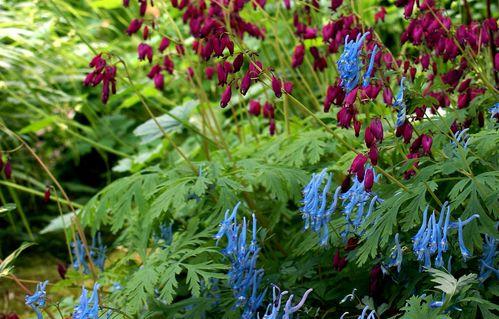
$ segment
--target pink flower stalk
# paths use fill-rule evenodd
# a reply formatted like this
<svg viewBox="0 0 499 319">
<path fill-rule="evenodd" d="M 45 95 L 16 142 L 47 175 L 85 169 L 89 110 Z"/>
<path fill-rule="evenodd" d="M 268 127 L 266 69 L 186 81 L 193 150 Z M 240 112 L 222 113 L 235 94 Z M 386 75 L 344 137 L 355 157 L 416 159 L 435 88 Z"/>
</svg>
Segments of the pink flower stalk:
<svg viewBox="0 0 499 319">
<path fill-rule="evenodd" d="M 161 41 L 159 46 L 159 50 L 161 53 L 168 48 L 170 44 L 170 40 L 166 37 L 163 37 Z"/>
<path fill-rule="evenodd" d="M 261 105 L 259 101 L 255 100 L 251 100 L 249 104 L 248 112 L 253 115 L 255 116 L 259 116 L 261 111 Z"/>
<path fill-rule="evenodd" d="M 130 36 L 135 33 L 139 31 L 142 25 L 143 21 L 142 19 L 133 19 L 130 23 L 126 31 L 126 33 Z"/>
<path fill-rule="evenodd" d="M 282 81 L 277 78 L 274 76 L 273 76 L 271 81 L 271 85 L 273 90 L 276 97 L 279 98 L 282 96 Z"/>
<path fill-rule="evenodd" d="M 140 43 L 137 50 L 138 52 L 138 59 L 142 61 L 143 60 L 148 59 L 149 63 L 152 63 L 153 56 L 153 52 L 152 47 L 147 44 L 143 43 Z"/>
<path fill-rule="evenodd" d="M 231 85 L 228 85 L 222 94 L 220 102 L 220 106 L 223 108 L 225 108 L 228 104 L 231 98 Z"/>
</svg>

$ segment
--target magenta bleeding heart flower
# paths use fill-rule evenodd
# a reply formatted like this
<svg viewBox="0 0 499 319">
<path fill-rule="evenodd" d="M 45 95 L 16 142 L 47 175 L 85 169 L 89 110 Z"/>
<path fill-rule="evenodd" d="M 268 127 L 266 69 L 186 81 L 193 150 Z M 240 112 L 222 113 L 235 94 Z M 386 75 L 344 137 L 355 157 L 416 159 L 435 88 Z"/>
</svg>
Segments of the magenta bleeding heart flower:
<svg viewBox="0 0 499 319">
<path fill-rule="evenodd" d="M 223 108 L 225 108 L 228 104 L 231 98 L 232 90 L 231 85 L 228 85 L 222 94 L 220 102 L 220 106 Z"/>
<path fill-rule="evenodd" d="M 91 67 L 95 69 L 85 77 L 84 82 L 83 82 L 85 86 L 96 86 L 102 83 L 101 100 L 105 105 L 108 100 L 111 93 L 116 95 L 116 78 L 117 70 L 116 66 L 112 65 L 108 65 L 106 60 L 103 57 L 101 52 L 93 58 L 89 64 L 90 68 Z"/>
</svg>

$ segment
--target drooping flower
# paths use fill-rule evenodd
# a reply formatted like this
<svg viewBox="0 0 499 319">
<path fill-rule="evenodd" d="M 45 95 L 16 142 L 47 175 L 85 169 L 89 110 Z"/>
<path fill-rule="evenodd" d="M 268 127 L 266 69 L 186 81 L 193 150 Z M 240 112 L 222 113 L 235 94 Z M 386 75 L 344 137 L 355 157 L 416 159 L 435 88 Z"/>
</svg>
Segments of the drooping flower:
<svg viewBox="0 0 499 319">
<path fill-rule="evenodd" d="M 159 46 L 159 50 L 161 53 L 168 48 L 170 44 L 170 40 L 166 37 L 163 37 L 161 41 Z"/>
<path fill-rule="evenodd" d="M 360 49 L 364 41 L 369 34 L 369 32 L 367 32 L 363 34 L 358 34 L 356 40 L 349 41 L 349 36 L 347 35 L 345 39 L 344 50 L 339 59 L 337 65 L 339 73 L 341 80 L 341 84 L 347 94 L 357 86 L 360 79 L 360 72 L 363 66 L 360 60 Z"/>
<path fill-rule="evenodd" d="M 369 84 L 369 83 L 372 73 L 374 67 L 375 57 L 378 49 L 377 45 L 375 45 L 371 53 L 370 61 L 368 67 L 367 71 L 364 73 L 363 80 L 363 87 L 366 88 Z"/>
<path fill-rule="evenodd" d="M 88 300 L 88 294 L 87 290 L 83 286 L 79 302 L 76 306 L 72 315 L 72 319 L 99 319 L 99 301 L 98 294 L 99 284 L 95 283 L 90 297 Z"/>
<path fill-rule="evenodd" d="M 393 106 L 398 110 L 397 115 L 396 128 L 400 127 L 405 124 L 406 118 L 406 105 L 404 99 L 404 82 L 405 78 L 403 77 L 402 76 L 400 83 L 400 87 L 395 99 Z"/>
<path fill-rule="evenodd" d="M 78 235 L 77 234 L 75 240 L 71 243 L 73 259 L 73 265 L 72 265 L 75 270 L 79 270 L 82 269 L 84 274 L 88 274 L 90 269 L 86 259 L 86 254 L 85 247 L 83 243 L 80 239 Z"/>
<path fill-rule="evenodd" d="M 48 284 L 48 280 L 41 282 L 37 284 L 35 292 L 31 295 L 26 295 L 25 300 L 25 304 L 30 307 L 34 310 L 36 314 L 38 319 L 42 319 L 43 317 L 42 313 L 40 308 L 41 308 L 45 307 L 46 303 L 46 285 Z"/>
<path fill-rule="evenodd" d="M 311 180 L 303 189 L 302 207 L 300 209 L 305 224 L 304 229 L 310 229 L 319 235 L 321 245 L 325 245 L 328 243 L 329 235 L 329 227 L 328 225 L 331 215 L 336 208 L 339 194 L 341 187 L 337 188 L 328 205 L 328 193 L 331 187 L 332 179 L 332 174 L 327 174 L 327 169 L 323 169 L 320 174 L 312 174 Z"/>
<path fill-rule="evenodd" d="M 281 291 L 279 287 L 275 285 L 272 285 L 273 293 L 273 299 L 271 303 L 267 306 L 266 310 L 262 319 L 280 319 L 278 318 L 287 319 L 292 319 L 292 314 L 297 312 L 301 308 L 302 308 L 308 296 L 313 290 L 312 288 L 308 289 L 304 294 L 298 304 L 292 307 L 293 294 L 290 295 L 284 306 L 284 312 L 281 317 L 280 312 L 282 303 L 282 299 L 289 291 Z"/>
<path fill-rule="evenodd" d="M 141 61 L 146 59 L 150 62 L 148 63 L 152 63 L 153 55 L 153 50 L 151 46 L 145 43 L 140 43 L 137 49 L 138 55 L 138 59 Z"/>
<path fill-rule="evenodd" d="M 397 267 L 397 271 L 400 273 L 401 266 L 403 259 L 403 254 L 399 240 L 399 234 L 397 233 L 394 240 L 395 242 L 395 246 L 390 256 L 390 260 L 388 264 L 388 267 Z"/>
<path fill-rule="evenodd" d="M 459 244 L 464 258 L 467 258 L 471 255 L 464 245 L 462 238 L 462 227 L 480 216 L 478 215 L 473 215 L 464 221 L 462 221 L 459 217 L 458 222 L 450 222 L 450 207 L 446 201 L 441 208 L 438 220 L 438 222 L 434 211 L 428 220 L 427 218 L 428 210 L 428 205 L 423 213 L 423 221 L 419 230 L 413 238 L 413 250 L 416 255 L 418 260 L 424 263 L 424 267 L 429 268 L 432 266 L 431 257 L 436 255 L 434 263 L 434 267 L 444 267 L 443 254 L 449 249 L 448 238 L 448 231 L 452 229 L 458 229 Z"/>
<path fill-rule="evenodd" d="M 141 28 L 143 21 L 142 19 L 133 19 L 130 23 L 126 31 L 129 36 L 130 36 L 135 33 Z"/>
<path fill-rule="evenodd" d="M 491 120 L 499 121 L 499 102 L 497 102 L 489 109 L 490 117 Z M 499 53 L 498 54 L 499 56 Z"/>
<path fill-rule="evenodd" d="M 228 85 L 222 94 L 220 102 L 220 106 L 223 108 L 225 108 L 228 104 L 231 98 L 232 90 L 231 85 Z"/>
<path fill-rule="evenodd" d="M 480 274 L 479 279 L 483 282 L 489 278 L 493 273 L 499 280 L 499 270 L 495 268 L 494 264 L 496 260 L 497 253 L 497 249 L 498 241 L 493 236 L 485 235 L 484 245 L 482 257 L 480 261 Z"/>
<path fill-rule="evenodd" d="M 94 264 L 102 271 L 104 270 L 104 266 L 106 257 L 106 253 L 107 247 L 102 243 L 101 234 L 100 232 L 97 232 L 95 236 L 92 239 L 92 244 L 89 248 L 90 252 L 90 255 Z"/>
<path fill-rule="evenodd" d="M 271 85 L 273 90 L 276 97 L 279 98 L 282 96 L 282 82 L 281 80 L 274 76 L 273 76 L 271 81 Z"/>
<path fill-rule="evenodd" d="M 221 238 L 225 236 L 227 243 L 226 247 L 221 251 L 230 261 L 231 267 L 228 273 L 229 280 L 229 284 L 233 291 L 234 298 L 236 299 L 236 306 L 243 309 L 242 319 L 253 319 L 263 300 L 265 292 L 261 293 L 258 292 L 261 279 L 263 275 L 263 269 L 257 269 L 256 264 L 258 256 L 260 250 L 256 239 L 257 231 L 256 216 L 252 215 L 253 220 L 252 225 L 252 238 L 249 244 L 247 242 L 247 223 L 244 217 L 242 224 L 237 224 L 237 212 L 240 202 L 233 209 L 231 215 L 228 209 L 225 213 L 224 219 L 220 224 L 220 228 L 214 238 L 217 240 L 217 245 Z"/>
<path fill-rule="evenodd" d="M 468 132 L 469 128 L 466 128 L 462 130 L 459 130 L 453 134 L 454 138 L 451 142 L 452 150 L 452 152 L 451 156 L 456 156 L 457 153 L 459 148 L 466 150 L 470 141 Z"/>
<path fill-rule="evenodd" d="M 261 105 L 259 101 L 255 100 L 251 100 L 249 104 L 248 111 L 251 114 L 255 116 L 259 116 L 261 111 Z"/>
</svg>

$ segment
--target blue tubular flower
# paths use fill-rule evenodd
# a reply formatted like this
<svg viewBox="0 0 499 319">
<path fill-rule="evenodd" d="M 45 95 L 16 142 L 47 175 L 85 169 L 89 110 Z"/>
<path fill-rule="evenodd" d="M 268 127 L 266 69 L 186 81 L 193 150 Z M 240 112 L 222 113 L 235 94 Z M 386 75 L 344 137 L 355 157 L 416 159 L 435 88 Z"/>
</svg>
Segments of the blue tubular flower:
<svg viewBox="0 0 499 319">
<path fill-rule="evenodd" d="M 362 35 L 360 33 L 355 40 L 348 41 L 349 39 L 348 34 L 345 39 L 344 50 L 339 59 L 337 63 L 339 73 L 341 80 L 341 84 L 347 94 L 354 89 L 357 85 L 359 81 L 360 76 L 360 72 L 363 66 L 360 60 L 360 49 L 365 39 L 369 34 L 369 32 L 367 32 Z"/>
<path fill-rule="evenodd" d="M 439 301 L 432 301 L 429 305 L 429 307 L 434 309 L 437 308 L 441 308 L 445 302 L 446 297 L 444 292 L 443 294 L 442 292 L 442 299 Z"/>
<path fill-rule="evenodd" d="M 486 280 L 493 274 L 499 279 L 499 270 L 494 268 L 494 262 L 497 255 L 497 249 L 498 241 L 493 237 L 485 234 L 485 240 L 482 258 L 481 257 L 480 264 L 480 274 L 479 278 L 482 282 Z"/>
<path fill-rule="evenodd" d="M 434 266 L 438 268 L 440 267 L 444 267 L 443 254 L 447 251 L 449 246 L 447 241 L 448 231 L 451 229 L 458 229 L 458 233 L 459 245 L 465 261 L 471 255 L 464 245 L 462 233 L 462 227 L 480 216 L 478 215 L 473 215 L 464 221 L 458 218 L 458 222 L 450 222 L 450 207 L 446 201 L 442 206 L 439 217 L 437 222 L 434 211 L 427 221 L 427 217 L 428 205 L 424 211 L 422 224 L 416 235 L 413 238 L 413 250 L 416 255 L 418 260 L 424 262 L 424 266 L 427 268 L 431 267 L 431 257 L 436 254 Z M 448 268 L 450 268 L 450 259 Z"/>
<path fill-rule="evenodd" d="M 267 306 L 263 319 L 276 319 L 280 318 L 284 319 L 288 319 L 292 318 L 292 314 L 297 312 L 304 304 L 308 296 L 313 290 L 311 288 L 306 291 L 301 299 L 297 305 L 292 306 L 292 302 L 294 295 L 290 295 L 284 307 L 284 312 L 282 316 L 279 316 L 281 306 L 282 302 L 282 297 L 288 293 L 288 291 L 281 291 L 278 286 L 273 285 L 273 299 L 272 303 Z"/>
<path fill-rule="evenodd" d="M 98 319 L 99 317 L 98 310 L 99 312 L 99 303 L 98 294 L 99 284 L 95 282 L 90 299 L 88 299 L 88 295 L 87 290 L 83 287 L 79 302 L 75 308 L 73 314 L 72 319 Z"/>
<path fill-rule="evenodd" d="M 400 272 L 401 266 L 403 259 L 403 254 L 399 240 L 399 235 L 398 232 L 395 236 L 395 246 L 390 256 L 390 261 L 388 264 L 389 267 L 397 267 L 397 271 Z"/>
<path fill-rule="evenodd" d="M 405 123 L 406 117 L 406 105 L 404 99 L 404 85 L 405 77 L 402 77 L 400 83 L 400 87 L 395 99 L 393 105 L 397 110 L 398 111 L 397 116 L 396 127 L 400 127 L 401 126 Z"/>
<path fill-rule="evenodd" d="M 89 274 L 90 270 L 89 266 L 86 260 L 86 254 L 85 247 L 83 243 L 80 239 L 78 235 L 76 235 L 75 241 L 71 242 L 72 251 L 73 259 L 73 269 L 78 270 L 82 269 L 84 274 Z"/>
<path fill-rule="evenodd" d="M 44 281 L 37 284 L 35 292 L 31 295 L 26 295 L 25 300 L 25 304 L 30 307 L 34 310 L 36 314 L 38 319 L 39 319 L 43 318 L 40 307 L 41 308 L 45 307 L 46 301 L 46 285 L 48 284 L 48 280 Z"/>
<path fill-rule="evenodd" d="M 455 132 L 454 135 L 455 140 L 451 141 L 452 148 L 454 153 L 451 155 L 455 155 L 459 147 L 459 146 L 466 150 L 468 146 L 469 140 L 469 136 L 468 132 L 469 128 L 468 128 Z"/>
<path fill-rule="evenodd" d="M 92 258 L 93 263 L 102 271 L 104 270 L 104 266 L 106 257 L 106 250 L 107 250 L 106 246 L 102 244 L 102 241 L 100 232 L 96 232 L 98 233 L 93 237 L 92 241 L 92 245 L 90 248 L 90 254 Z"/>
<path fill-rule="evenodd" d="M 375 59 L 376 54 L 378 49 L 377 45 L 375 45 L 371 53 L 371 55 L 369 65 L 367 70 L 363 77 L 363 86 L 364 88 L 368 86 L 370 80 L 374 65 Z"/>
<path fill-rule="evenodd" d="M 461 220 L 459 217 L 458 222 L 458 237 L 459 245 L 464 261 L 466 261 L 471 255 L 471 254 L 464 244 L 463 233 L 463 225 Z"/>
<path fill-rule="evenodd" d="M 499 102 L 496 102 L 489 110 L 490 114 L 490 118 L 491 120 L 495 120 L 497 122 L 499 118 Z"/>
<path fill-rule="evenodd" d="M 159 235 L 155 234 L 154 233 L 153 239 L 156 244 L 159 244 L 161 240 L 162 242 L 163 247 L 171 245 L 173 238 L 173 231 L 172 229 L 173 225 L 172 223 L 168 224 L 162 223 L 159 226 Z"/>
<path fill-rule="evenodd" d="M 359 181 L 357 177 L 354 175 L 352 186 L 344 193 L 339 197 L 342 199 L 343 211 L 346 223 L 346 229 L 342 233 L 342 235 L 345 239 L 349 232 L 352 232 L 358 235 L 362 235 L 357 231 L 363 227 L 365 223 L 370 217 L 375 208 L 375 204 L 383 201 L 372 192 L 368 192 L 365 190 L 364 183 Z M 379 177 L 374 173 L 374 182 L 378 181 Z M 369 204 L 368 209 L 366 214 L 364 214 L 367 204 Z M 351 226 L 353 226 L 353 230 L 349 230 Z"/>
<path fill-rule="evenodd" d="M 264 270 L 255 268 L 259 252 L 259 249 L 256 238 L 257 227 L 256 222 L 256 217 L 253 215 L 252 239 L 249 246 L 247 242 L 247 230 L 248 226 L 245 217 L 241 225 L 237 224 L 236 217 L 240 202 L 234 208 L 229 216 L 229 210 L 226 211 L 224 219 L 220 224 L 219 232 L 215 236 L 218 242 L 224 235 L 227 240 L 227 246 L 221 252 L 228 257 L 231 267 L 228 273 L 230 287 L 232 288 L 234 297 L 237 300 L 235 306 L 243 309 L 242 319 L 250 319 L 254 318 L 257 310 L 260 306 L 264 298 L 265 292 L 258 294 L 259 287 Z"/>
<path fill-rule="evenodd" d="M 323 169 L 320 174 L 312 174 L 311 180 L 303 189 L 303 198 L 301 202 L 303 206 L 301 208 L 302 216 L 305 224 L 304 229 L 310 229 L 319 235 L 321 245 L 326 245 L 329 238 L 329 229 L 328 225 L 331 215 L 336 208 L 339 194 L 341 187 L 337 188 L 333 196 L 331 203 L 328 208 L 328 195 L 332 182 L 332 174 L 326 174 L 327 169 Z M 325 186 L 321 189 L 325 179 L 326 179 Z"/>
</svg>

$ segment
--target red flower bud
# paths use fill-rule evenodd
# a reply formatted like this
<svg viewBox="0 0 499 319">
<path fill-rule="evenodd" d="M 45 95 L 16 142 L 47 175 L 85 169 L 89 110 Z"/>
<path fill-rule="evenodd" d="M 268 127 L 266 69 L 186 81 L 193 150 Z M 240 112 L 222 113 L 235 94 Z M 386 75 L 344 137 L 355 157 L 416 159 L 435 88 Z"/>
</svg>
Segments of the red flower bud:
<svg viewBox="0 0 499 319">
<path fill-rule="evenodd" d="M 424 154 L 428 155 L 430 153 L 432 144 L 432 138 L 429 136 L 425 134 L 422 134 L 422 141 L 421 141 Z"/>
<path fill-rule="evenodd" d="M 168 48 L 170 44 L 170 40 L 168 38 L 164 37 L 163 37 L 160 43 L 159 50 L 162 54 L 164 50 Z"/>
<path fill-rule="evenodd" d="M 4 170 L 5 176 L 7 179 L 11 179 L 12 173 L 12 168 L 10 160 L 11 159 L 7 159 L 7 162 L 6 162 Z"/>
<path fill-rule="evenodd" d="M 282 84 L 281 80 L 280 80 L 274 76 L 273 76 L 271 81 L 271 85 L 273 90 L 276 97 L 279 98 L 282 96 Z"/>
<path fill-rule="evenodd" d="M 50 201 L 51 192 L 50 191 L 50 187 L 47 186 L 45 191 L 44 194 L 44 202 L 47 203 Z"/>
<path fill-rule="evenodd" d="M 241 81 L 240 90 L 240 91 L 242 95 L 246 95 L 247 92 L 251 84 L 251 79 L 250 72 L 247 72 L 243 77 Z"/>
<path fill-rule="evenodd" d="M 164 88 L 164 77 L 161 73 L 157 73 L 154 77 L 153 82 L 154 80 L 154 84 L 156 88 L 156 89 L 161 90 L 165 89 Z"/>
<path fill-rule="evenodd" d="M 211 80 L 213 76 L 215 71 L 214 67 L 208 66 L 207 68 L 206 66 L 205 72 L 206 78 L 209 80 Z"/>
<path fill-rule="evenodd" d="M 373 144 L 370 148 L 369 152 L 368 153 L 369 158 L 373 166 L 377 165 L 378 161 L 378 154 L 379 156 L 378 150 L 376 144 Z"/>
<path fill-rule="evenodd" d="M 143 39 L 143 40 L 147 40 L 149 35 L 149 30 L 148 26 L 145 26 L 144 30 L 143 28 L 143 35 L 142 33 Z"/>
<path fill-rule="evenodd" d="M 274 118 L 270 118 L 269 127 L 269 134 L 272 135 L 270 136 L 275 135 L 276 127 L 275 120 Z"/>
<path fill-rule="evenodd" d="M 372 188 L 374 181 L 374 174 L 372 169 L 367 169 L 365 173 L 364 183 L 364 187 L 367 192 L 370 192 Z"/>
<path fill-rule="evenodd" d="M 344 250 L 348 252 L 353 250 L 357 247 L 359 242 L 359 238 L 357 237 L 350 237 L 348 240 L 346 245 L 345 246 Z"/>
<path fill-rule="evenodd" d="M 293 83 L 289 81 L 286 82 L 285 81 L 283 86 L 284 90 L 287 94 L 291 94 L 293 89 Z"/>
<path fill-rule="evenodd" d="M 349 170 L 349 173 L 356 173 L 361 170 L 363 171 L 364 170 L 364 166 L 368 159 L 367 157 L 362 154 L 358 153 L 352 162 L 351 166 Z"/>
<path fill-rule="evenodd" d="M 269 102 L 265 102 L 263 109 L 263 116 L 266 118 L 274 118 L 275 116 L 274 111 L 274 107 Z"/>
<path fill-rule="evenodd" d="M 126 31 L 129 36 L 130 36 L 135 33 L 141 28 L 143 21 L 142 19 L 133 19 L 130 23 Z"/>
<path fill-rule="evenodd" d="M 258 117 L 261 111 L 261 105 L 259 101 L 255 100 L 251 100 L 249 104 L 248 112 L 253 115 Z"/>
<path fill-rule="evenodd" d="M 231 85 L 228 85 L 222 94 L 220 104 L 221 107 L 224 108 L 227 106 L 231 98 Z"/>
<path fill-rule="evenodd" d="M 384 103 L 388 105 L 392 105 L 393 101 L 393 95 L 390 88 L 389 87 L 385 87 L 383 90 L 383 97 Z"/>
<path fill-rule="evenodd" d="M 244 56 L 241 52 L 239 55 L 237 55 L 232 64 L 234 73 L 238 72 L 241 68 L 243 64 L 244 60 Z"/>
</svg>

